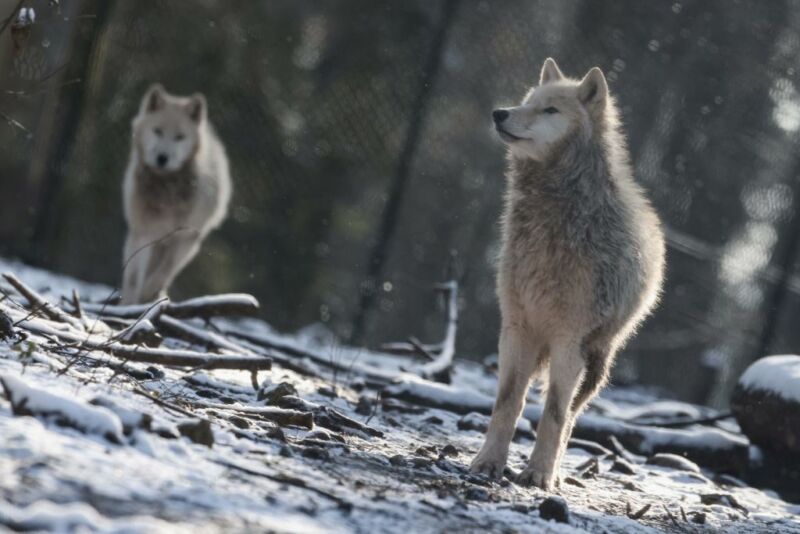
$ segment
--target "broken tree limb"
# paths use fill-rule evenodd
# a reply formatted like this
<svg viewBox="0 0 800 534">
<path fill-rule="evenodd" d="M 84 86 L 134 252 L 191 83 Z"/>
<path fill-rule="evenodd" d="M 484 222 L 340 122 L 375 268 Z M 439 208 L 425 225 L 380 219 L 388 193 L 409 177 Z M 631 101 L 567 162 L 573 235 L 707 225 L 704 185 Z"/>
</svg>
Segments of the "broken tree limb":
<svg viewBox="0 0 800 534">
<path fill-rule="evenodd" d="M 170 301 L 165 298 L 154 303 L 146 310 L 131 324 L 118 333 L 113 338 L 127 344 L 139 344 L 143 343 L 151 346 L 155 346 L 159 345 L 162 339 L 153 324 L 161 314 Z"/>
<path fill-rule="evenodd" d="M 437 289 L 444 291 L 447 296 L 447 324 L 445 337 L 442 343 L 442 349 L 434 360 L 417 368 L 417 373 L 424 378 L 433 379 L 440 382 L 449 383 L 451 370 L 456 347 L 456 339 L 458 315 L 458 283 L 454 280 L 450 281 L 440 285 Z"/>
<path fill-rule="evenodd" d="M 80 331 L 85 330 L 82 321 L 68 314 L 55 305 L 46 300 L 44 297 L 21 281 L 13 273 L 7 272 L 2 275 L 14 288 L 14 289 L 28 301 L 30 308 L 39 310 L 47 317 L 52 320 L 65 323 Z"/>
<path fill-rule="evenodd" d="M 613 447 L 612 436 L 633 452 L 647 456 L 661 452 L 682 455 L 706 467 L 722 472 L 737 474 L 748 464 L 748 442 L 743 438 L 716 428 L 700 427 L 689 429 L 678 429 L 636 426 L 604 416 L 584 413 L 576 421 L 572 437 L 598 442 L 607 447 Z M 462 414 L 472 411 L 490 415 L 495 399 L 482 393 L 409 376 L 384 388 L 383 395 L 422 405 Z M 535 427 L 541 418 L 542 408 L 538 405 L 526 405 L 523 414 Z"/>
<path fill-rule="evenodd" d="M 160 329 L 167 335 L 193 343 L 217 349 L 223 349 L 241 353 L 251 353 L 253 352 L 234 342 L 227 339 L 223 336 L 197 327 L 188 323 L 174 318 L 166 314 L 162 314 L 157 320 Z"/>
<path fill-rule="evenodd" d="M 222 324 L 219 329 L 225 334 L 245 341 L 252 345 L 275 351 L 284 355 L 305 359 L 316 365 L 347 374 L 351 373 L 363 377 L 368 383 L 378 386 L 383 386 L 389 383 L 398 376 L 398 372 L 360 363 L 355 361 L 338 361 L 329 355 L 301 345 L 280 335 L 255 333 L 232 325 Z M 308 370 L 295 369 L 291 366 L 295 365 L 285 357 L 275 353 L 269 354 L 281 365 L 308 375 Z"/>
<path fill-rule="evenodd" d="M 253 316 L 259 311 L 259 304 L 256 298 L 247 294 L 221 294 L 194 298 L 180 302 L 169 302 L 163 312 L 175 318 L 207 318 L 219 316 Z M 141 315 L 153 304 L 129 305 L 110 305 L 99 303 L 89 303 L 83 302 L 83 311 L 99 315 L 133 319 Z"/>
<path fill-rule="evenodd" d="M 53 337 L 63 342 L 74 344 L 77 348 L 103 351 L 124 359 L 128 361 L 186 367 L 209 369 L 264 370 L 270 370 L 272 360 L 268 357 L 257 355 L 213 355 L 187 350 L 157 349 L 138 346 L 132 346 L 109 340 L 96 335 L 82 335 L 69 331 L 59 330 L 48 325 L 41 321 L 29 319 L 21 322 L 19 326 L 35 334 Z"/>
</svg>

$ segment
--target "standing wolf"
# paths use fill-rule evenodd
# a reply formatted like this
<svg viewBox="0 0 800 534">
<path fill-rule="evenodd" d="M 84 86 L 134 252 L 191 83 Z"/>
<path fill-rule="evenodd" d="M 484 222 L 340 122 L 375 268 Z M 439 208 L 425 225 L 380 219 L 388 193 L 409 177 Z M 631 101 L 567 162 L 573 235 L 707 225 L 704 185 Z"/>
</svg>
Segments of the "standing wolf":
<svg viewBox="0 0 800 534">
<path fill-rule="evenodd" d="M 207 234 L 221 223 L 226 214 L 231 192 L 228 161 L 224 149 L 207 118 L 207 104 L 203 95 L 195 94 L 189 97 L 179 97 L 168 94 L 161 85 L 154 85 L 146 93 L 133 123 L 132 149 L 123 184 L 124 211 L 129 230 L 124 250 L 122 295 L 123 303 L 149 302 L 164 294 L 176 276 L 194 258 Z"/>
<path fill-rule="evenodd" d="M 658 299 L 664 271 L 664 241 L 658 217 L 633 178 L 623 135 L 619 131 L 618 113 L 601 69 L 592 68 L 581 81 L 566 78 L 552 59 L 545 60 L 538 85 L 530 91 L 520 106 L 493 111 L 494 127 L 508 147 L 509 165 L 506 201 L 502 221 L 503 244 L 496 283 L 502 316 L 498 393 L 484 445 L 471 464 L 472 471 L 500 477 L 506 463 L 509 445 L 532 379 L 549 368 L 546 402 L 538 427 L 536 443 L 527 467 L 519 474 L 518 483 L 551 490 L 557 482 L 558 469 L 577 414 L 604 384 L 615 355 Z"/>
</svg>

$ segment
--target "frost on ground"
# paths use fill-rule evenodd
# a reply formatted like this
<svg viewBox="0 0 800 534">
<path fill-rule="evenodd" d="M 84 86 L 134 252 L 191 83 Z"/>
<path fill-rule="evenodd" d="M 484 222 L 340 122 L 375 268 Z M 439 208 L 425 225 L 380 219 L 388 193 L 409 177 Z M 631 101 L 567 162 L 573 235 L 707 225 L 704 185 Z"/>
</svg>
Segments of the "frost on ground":
<svg viewBox="0 0 800 534">
<path fill-rule="evenodd" d="M 402 371 L 420 367 L 412 358 L 340 346 L 321 328 L 308 328 L 293 336 L 277 334 L 261 321 L 212 318 L 209 322 L 152 313 L 147 320 L 166 338 L 160 347 L 244 362 L 271 355 L 272 370 L 202 369 L 135 361 L 107 352 L 121 342 L 84 344 L 64 341 L 84 327 L 23 311 L 28 302 L 2 281 L 0 289 L 9 295 L 0 306 L 19 325 L 10 332 L 0 331 L 0 390 L 0 529 L 121 532 L 240 531 L 309 532 L 680 532 L 800 532 L 800 506 L 784 502 L 774 493 L 749 487 L 730 477 L 703 468 L 662 448 L 673 420 L 714 419 L 711 409 L 656 398 L 638 389 L 611 389 L 595 402 L 582 425 L 595 431 L 572 441 L 564 462 L 560 492 L 569 510 L 568 524 L 542 519 L 561 515 L 558 500 L 539 508 L 548 494 L 504 480 L 496 482 L 468 474 L 467 465 L 479 447 L 495 384 L 494 375 L 481 365 L 458 362 L 449 387 Z M 110 290 L 0 260 L 0 272 L 9 271 L 67 312 L 74 308 L 59 299 L 77 288 L 84 299 L 99 302 L 107 298 Z M 711 435 L 710 450 L 728 444 L 738 452 L 744 442 L 734 423 L 723 422 L 672 429 L 686 432 L 691 445 Z M 534 444 L 530 424 L 522 423 L 508 459 L 511 470 L 521 469 Z M 83 306 L 84 325 L 99 315 L 112 331 L 120 332 L 148 310 L 135 310 L 130 317 L 105 317 L 101 307 Z M 610 444 L 600 434 L 613 431 L 623 436 Z M 535 420 L 539 405 L 530 403 L 525 415 Z"/>
</svg>

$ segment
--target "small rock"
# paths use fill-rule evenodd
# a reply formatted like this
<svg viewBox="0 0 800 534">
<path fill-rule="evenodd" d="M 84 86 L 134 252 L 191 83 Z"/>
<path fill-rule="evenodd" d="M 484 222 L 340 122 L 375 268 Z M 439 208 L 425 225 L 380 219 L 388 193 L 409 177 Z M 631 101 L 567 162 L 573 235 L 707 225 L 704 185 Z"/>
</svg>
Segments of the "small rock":
<svg viewBox="0 0 800 534">
<path fill-rule="evenodd" d="M 384 411 L 388 412 L 392 411 L 402 413 L 417 414 L 426 413 L 427 408 L 411 405 L 402 401 L 392 398 L 383 398 L 381 404 Z"/>
<path fill-rule="evenodd" d="M 204 445 L 210 448 L 214 445 L 214 438 L 210 423 L 208 420 L 200 419 L 194 420 L 187 420 L 177 424 L 177 428 L 181 435 L 196 443 Z"/>
<path fill-rule="evenodd" d="M 431 457 L 434 453 L 435 455 L 435 449 L 432 451 L 430 447 L 419 447 L 415 450 L 415 454 L 418 456 Z"/>
<path fill-rule="evenodd" d="M 301 453 L 303 457 L 320 460 L 330 460 L 330 453 L 325 449 L 321 447 L 312 446 L 303 448 Z"/>
<path fill-rule="evenodd" d="M 249 421 L 239 416 L 233 415 L 228 418 L 228 419 L 232 424 L 238 428 L 243 429 L 249 429 L 251 425 Z"/>
<path fill-rule="evenodd" d="M 417 456 L 411 458 L 410 461 L 411 465 L 416 468 L 429 468 L 434 462 L 429 458 Z"/>
<path fill-rule="evenodd" d="M 488 491 L 482 488 L 476 487 L 470 487 L 465 493 L 464 497 L 468 500 L 478 501 L 481 502 L 485 502 L 489 500 L 489 495 Z"/>
<path fill-rule="evenodd" d="M 693 523 L 700 524 L 705 524 L 706 522 L 706 514 L 703 512 L 690 512 L 691 520 Z"/>
<path fill-rule="evenodd" d="M 553 520 L 560 523 L 569 523 L 569 509 L 567 503 L 562 497 L 554 496 L 550 496 L 543 500 L 539 507 L 539 513 L 541 518 L 545 520 Z"/>
<path fill-rule="evenodd" d="M 389 458 L 389 461 L 392 465 L 397 466 L 401 466 L 405 465 L 406 461 L 405 457 L 402 455 L 398 454 L 393 456 Z"/>
<path fill-rule="evenodd" d="M 528 514 L 532 511 L 532 507 L 528 505 L 518 504 L 514 504 L 511 506 L 511 510 L 518 513 L 524 514 Z"/>
<path fill-rule="evenodd" d="M 165 374 L 164 371 L 154 366 L 147 366 L 146 371 L 151 375 L 152 379 L 161 379 L 165 378 Z"/>
<path fill-rule="evenodd" d="M 573 477 L 569 476 L 568 476 L 564 478 L 564 482 L 567 484 L 575 486 L 581 488 L 586 488 L 585 484 L 579 480 Z"/>
<path fill-rule="evenodd" d="M 357 392 L 363 391 L 366 387 L 366 385 L 365 381 L 361 378 L 355 378 L 350 382 L 349 386 L 351 389 Z"/>
<path fill-rule="evenodd" d="M 331 442 L 346 443 L 345 438 L 339 434 L 335 432 L 318 429 L 307 434 L 306 439 L 314 439 L 318 440 Z"/>
<path fill-rule="evenodd" d="M 277 427 L 270 428 L 266 433 L 269 438 L 274 439 L 281 442 L 286 443 L 287 441 L 285 434 L 281 428 L 276 426 Z"/>
<path fill-rule="evenodd" d="M 284 457 L 288 457 L 290 458 L 294 456 L 291 447 L 287 445 L 282 445 L 279 451 L 280 456 Z"/>
<path fill-rule="evenodd" d="M 262 387 L 258 392 L 257 397 L 257 401 L 264 401 L 268 405 L 275 405 L 283 397 L 289 395 L 296 396 L 298 392 L 294 385 L 288 382 L 280 382 L 280 383 Z"/>
<path fill-rule="evenodd" d="M 321 395 L 330 398 L 338 398 L 339 395 L 335 387 L 329 386 L 322 386 L 317 389 L 317 392 Z"/>
<path fill-rule="evenodd" d="M 10 317 L 4 312 L 0 310 L 0 340 L 4 340 L 10 338 L 14 336 L 14 324 Z"/>
<path fill-rule="evenodd" d="M 360 415 L 367 416 L 371 414 L 373 410 L 373 403 L 371 398 L 366 395 L 360 396 L 357 404 L 355 408 L 355 412 Z"/>
<path fill-rule="evenodd" d="M 687 459 L 677 455 L 668 453 L 658 453 L 649 458 L 646 463 L 650 465 L 655 465 L 663 467 L 667 467 L 688 472 L 700 473 L 700 469 L 697 464 Z"/>
<path fill-rule="evenodd" d="M 459 419 L 457 423 L 457 428 L 460 430 L 473 430 L 484 433 L 488 430 L 489 418 L 486 416 L 477 412 L 470 412 Z"/>
<path fill-rule="evenodd" d="M 458 456 L 459 452 L 457 448 L 453 445 L 451 444 L 447 444 L 441 449 L 440 453 L 441 455 L 446 457 L 451 456 Z"/>
<path fill-rule="evenodd" d="M 442 419 L 434 415 L 432 415 L 423 420 L 423 421 L 430 424 L 437 425 L 441 425 L 445 422 Z"/>
<path fill-rule="evenodd" d="M 630 475 L 634 475 L 636 472 L 635 467 L 631 463 L 624 459 L 618 456 L 614 461 L 609 471 Z"/>
</svg>

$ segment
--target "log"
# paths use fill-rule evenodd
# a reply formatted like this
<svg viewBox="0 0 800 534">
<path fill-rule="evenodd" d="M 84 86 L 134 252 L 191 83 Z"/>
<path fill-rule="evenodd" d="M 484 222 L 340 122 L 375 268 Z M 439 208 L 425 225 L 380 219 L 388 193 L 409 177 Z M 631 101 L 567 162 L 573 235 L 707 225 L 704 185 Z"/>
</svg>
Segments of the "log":
<svg viewBox="0 0 800 534">
<path fill-rule="evenodd" d="M 742 431 L 760 450 L 746 472 L 740 476 L 749 483 L 778 491 L 785 499 L 800 500 L 800 406 L 800 355 L 767 356 L 752 364 L 741 376 L 732 394 L 731 409 Z"/>
<path fill-rule="evenodd" d="M 748 463 L 748 442 L 743 438 L 716 428 L 699 427 L 690 429 L 678 429 L 637 426 L 607 417 L 591 414 L 581 414 L 577 420 L 571 437 L 597 442 L 608 448 L 614 448 L 613 437 L 626 448 L 636 453 L 648 456 L 658 453 L 671 453 L 685 456 L 703 466 L 722 472 L 734 474 L 740 473 Z M 482 393 L 413 377 L 405 377 L 383 389 L 382 395 L 463 415 L 472 411 L 490 415 L 495 399 Z M 535 427 L 541 418 L 542 406 L 529 404 L 524 409 L 523 415 Z"/>
<path fill-rule="evenodd" d="M 770 356 L 757 361 L 748 368 L 737 383 L 731 398 L 731 408 L 742 431 L 752 442 L 768 452 L 800 454 L 800 356 Z"/>
</svg>

